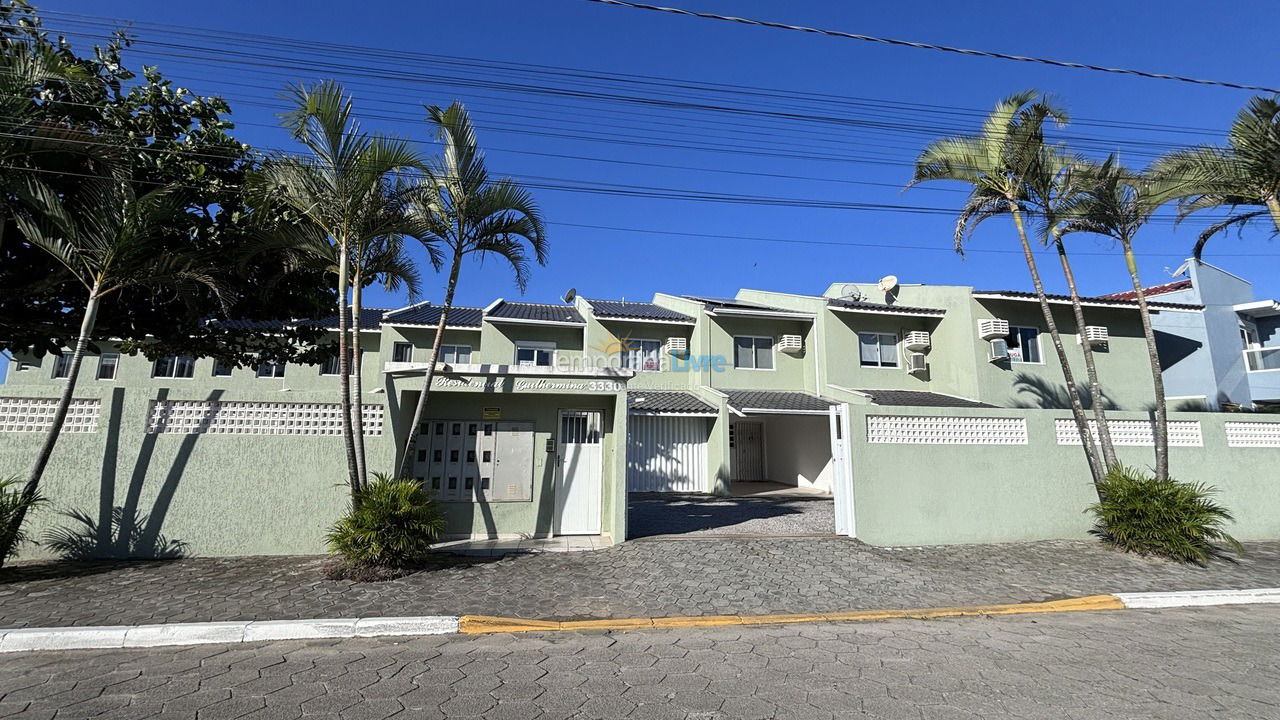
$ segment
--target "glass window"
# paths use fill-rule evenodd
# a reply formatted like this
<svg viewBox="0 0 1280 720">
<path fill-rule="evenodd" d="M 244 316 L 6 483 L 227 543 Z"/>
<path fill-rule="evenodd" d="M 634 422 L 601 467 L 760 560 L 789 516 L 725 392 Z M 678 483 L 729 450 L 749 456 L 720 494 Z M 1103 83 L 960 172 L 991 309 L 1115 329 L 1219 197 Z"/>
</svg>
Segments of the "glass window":
<svg viewBox="0 0 1280 720">
<path fill-rule="evenodd" d="M 72 353 L 68 352 L 60 352 L 58 355 L 54 356 L 53 371 L 52 377 L 56 379 L 62 379 L 69 378 Z"/>
<path fill-rule="evenodd" d="M 621 353 L 621 367 L 638 371 L 649 372 L 660 370 L 661 341 L 655 340 L 629 340 L 625 342 L 627 348 Z"/>
<path fill-rule="evenodd" d="M 167 356 L 156 360 L 153 367 L 153 377 L 160 378 L 193 378 L 195 359 L 190 356 Z"/>
<path fill-rule="evenodd" d="M 116 377 L 119 359 L 119 355 L 114 353 L 107 353 L 100 356 L 98 366 L 97 379 L 102 380 L 114 380 Z"/>
<path fill-rule="evenodd" d="M 393 344 L 392 362 L 412 362 L 413 343 L 404 342 L 397 342 Z"/>
<path fill-rule="evenodd" d="M 737 336 L 734 339 L 734 368 L 747 369 L 773 370 L 773 337 Z"/>
<path fill-rule="evenodd" d="M 449 364 L 469 364 L 471 361 L 471 347 L 464 345 L 442 345 L 440 351 L 440 361 Z"/>
<path fill-rule="evenodd" d="M 896 334 L 888 333 L 858 332 L 860 366 L 868 367 L 880 367 L 895 368 L 899 366 L 897 344 L 898 338 Z"/>
<path fill-rule="evenodd" d="M 516 364 L 522 366 L 543 366 L 550 367 L 552 363 L 554 348 L 550 347 L 527 345 L 516 345 Z"/>
<path fill-rule="evenodd" d="M 1037 328 L 1029 327 L 1012 327 L 1007 340 L 1009 351 L 1009 358 L 1011 363 L 1024 363 L 1037 364 L 1042 363 L 1039 344 L 1039 336 L 1040 332 Z"/>
<path fill-rule="evenodd" d="M 212 374 L 215 377 L 228 377 L 232 375 L 233 366 L 232 365 L 221 360 L 215 359 Z"/>
<path fill-rule="evenodd" d="M 257 369 L 257 376 L 260 378 L 283 378 L 285 375 L 285 363 L 268 362 L 259 365 Z"/>
</svg>

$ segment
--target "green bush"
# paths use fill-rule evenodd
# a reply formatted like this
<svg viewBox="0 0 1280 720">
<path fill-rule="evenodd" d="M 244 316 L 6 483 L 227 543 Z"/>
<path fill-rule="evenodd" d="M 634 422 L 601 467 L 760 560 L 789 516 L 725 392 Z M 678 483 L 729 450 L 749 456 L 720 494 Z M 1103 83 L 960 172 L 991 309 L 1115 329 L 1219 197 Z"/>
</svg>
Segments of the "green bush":
<svg viewBox="0 0 1280 720">
<path fill-rule="evenodd" d="M 411 566 L 427 554 L 430 546 L 439 536 L 445 525 L 444 517 L 437 503 L 418 481 L 407 478 L 396 478 L 379 473 L 359 494 L 350 510 L 331 529 L 327 537 L 329 549 L 353 566 L 400 568 Z"/>
<path fill-rule="evenodd" d="M 1184 562 L 1206 564 L 1210 559 L 1224 556 L 1227 550 L 1221 543 L 1240 555 L 1243 547 L 1223 529 L 1234 517 L 1210 498 L 1217 490 L 1204 484 L 1185 483 L 1170 479 L 1161 482 L 1136 469 L 1121 466 L 1112 469 L 1098 489 L 1101 500 L 1086 510 L 1095 516 L 1096 523 L 1091 533 L 1121 550 L 1147 555 L 1156 555 Z"/>
<path fill-rule="evenodd" d="M 0 559 L 0 564 L 16 555 L 21 545 L 30 540 L 24 530 L 19 527 L 16 537 L 10 538 L 6 536 L 11 520 L 24 510 L 27 515 L 38 506 L 44 504 L 46 500 L 38 495 L 28 499 L 23 498 L 22 487 L 23 483 L 17 475 L 0 479 L 0 552 L 6 553 Z"/>
</svg>

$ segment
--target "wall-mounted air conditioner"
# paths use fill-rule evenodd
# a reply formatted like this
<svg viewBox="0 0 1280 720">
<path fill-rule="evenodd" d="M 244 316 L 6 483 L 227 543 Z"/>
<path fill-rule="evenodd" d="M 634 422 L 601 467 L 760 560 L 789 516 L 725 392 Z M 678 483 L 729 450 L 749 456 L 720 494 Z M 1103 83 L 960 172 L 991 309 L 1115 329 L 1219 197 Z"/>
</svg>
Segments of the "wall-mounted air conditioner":
<svg viewBox="0 0 1280 720">
<path fill-rule="evenodd" d="M 777 344 L 777 350 L 791 354 L 799 354 L 803 349 L 803 341 L 800 335 L 789 334 L 781 336 Z"/>
<path fill-rule="evenodd" d="M 667 337 L 664 345 L 664 349 L 666 353 L 674 356 L 678 356 L 682 357 L 688 354 L 688 350 L 687 339 L 682 337 Z"/>
<path fill-rule="evenodd" d="M 931 342 L 930 333 L 923 331 L 911 331 L 904 334 L 903 340 L 905 349 L 913 351 L 928 349 Z"/>
<path fill-rule="evenodd" d="M 994 319 L 984 319 L 978 321 L 978 332 L 980 337 L 984 340 L 990 340 L 1007 337 L 1009 333 L 1009 324 L 1007 320 L 992 318 Z"/>
<path fill-rule="evenodd" d="M 1105 326 L 1086 326 L 1083 333 L 1079 337 L 1078 341 L 1082 341 L 1090 343 L 1090 345 L 1100 345 L 1109 343 L 1109 329 Z"/>
<path fill-rule="evenodd" d="M 907 355 L 907 369 L 909 373 L 915 375 L 927 372 L 927 365 L 926 356 L 922 353 L 916 352 L 912 352 Z"/>
<path fill-rule="evenodd" d="M 1007 361 L 1009 358 L 1009 349 L 1007 341 L 1002 338 L 990 339 L 990 349 L 988 359 L 991 362 L 996 362 Z"/>
</svg>

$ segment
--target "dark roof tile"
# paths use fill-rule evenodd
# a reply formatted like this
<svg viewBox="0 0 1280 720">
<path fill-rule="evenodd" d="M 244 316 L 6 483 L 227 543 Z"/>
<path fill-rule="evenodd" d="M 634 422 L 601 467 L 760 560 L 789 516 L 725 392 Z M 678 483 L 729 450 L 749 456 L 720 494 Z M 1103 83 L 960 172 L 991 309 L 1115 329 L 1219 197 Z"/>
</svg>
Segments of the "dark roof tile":
<svg viewBox="0 0 1280 720">
<path fill-rule="evenodd" d="M 669 309 L 647 302 L 635 302 L 604 300 L 593 300 L 589 299 L 585 301 L 591 306 L 593 314 L 601 319 L 618 318 L 684 322 L 693 322 L 693 318 Z"/>
<path fill-rule="evenodd" d="M 728 397 L 729 406 L 740 412 L 749 412 L 753 410 L 794 411 L 824 411 L 836 403 L 809 393 L 794 391 L 728 390 L 722 390 Z"/>
<path fill-rule="evenodd" d="M 715 413 L 718 409 L 692 392 L 686 391 L 656 391 L 635 390 L 627 392 L 628 410 L 637 413 L 679 413 L 700 414 Z"/>
<path fill-rule="evenodd" d="M 517 302 L 500 301 L 497 306 L 487 312 L 486 317 L 492 319 L 528 320 L 533 321 L 584 324 L 586 322 L 573 306 L 562 304 L 548 304 Z"/>
<path fill-rule="evenodd" d="M 438 324 L 442 307 L 428 303 L 422 303 L 388 313 L 385 318 L 385 322 L 392 325 L 411 325 L 434 326 Z M 459 327 L 480 328 L 483 317 L 483 309 L 474 307 L 454 306 L 449 310 L 446 320 L 448 327 Z"/>
<path fill-rule="evenodd" d="M 944 309 L 906 306 L 840 299 L 828 299 L 828 306 L 840 309 L 846 309 L 893 315 L 893 314 L 924 315 L 941 317 L 946 314 Z"/>
<path fill-rule="evenodd" d="M 1106 305 L 1122 308 L 1138 308 L 1136 300 L 1120 299 L 1109 296 L 1082 296 L 1080 300 L 1086 303 Z M 973 295 L 990 295 L 1013 299 L 1036 299 L 1035 293 L 1024 291 L 998 290 L 975 290 Z M 1203 309 L 1203 305 L 1177 303 L 1157 302 L 1148 302 L 1149 307 L 1177 310 L 1198 310 Z M 1054 294 L 1045 294 L 1050 301 L 1070 302 L 1070 295 Z"/>
<path fill-rule="evenodd" d="M 933 392 L 909 390 L 898 390 L 862 389 L 855 392 L 869 396 L 874 404 L 885 406 L 944 407 L 967 408 L 993 408 L 997 406 L 972 400 Z"/>
<path fill-rule="evenodd" d="M 1193 288 L 1193 282 L 1189 279 L 1180 280 L 1144 288 L 1143 289 L 1144 297 L 1149 298 L 1154 296 L 1176 292 Z M 1137 295 L 1134 290 L 1126 291 L 1108 294 L 1100 297 L 1111 299 L 1126 300 L 1136 300 Z"/>
</svg>

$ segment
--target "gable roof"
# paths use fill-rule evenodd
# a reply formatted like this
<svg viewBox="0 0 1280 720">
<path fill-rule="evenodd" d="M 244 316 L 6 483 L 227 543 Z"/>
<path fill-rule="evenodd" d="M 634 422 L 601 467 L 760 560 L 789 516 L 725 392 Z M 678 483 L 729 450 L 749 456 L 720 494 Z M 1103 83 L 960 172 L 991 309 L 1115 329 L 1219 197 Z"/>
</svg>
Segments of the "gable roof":
<svg viewBox="0 0 1280 720">
<path fill-rule="evenodd" d="M 585 324 L 585 321 L 573 306 L 562 304 L 551 304 L 499 301 L 485 310 L 485 318 L 491 320 L 503 320 L 560 323 Z"/>
<path fill-rule="evenodd" d="M 392 325 L 417 325 L 434 327 L 438 324 L 442 306 L 437 306 L 429 302 L 426 302 L 387 312 L 383 321 Z M 445 321 L 449 327 L 457 327 L 480 328 L 484 312 L 482 308 L 459 306 L 452 306 Z"/>
<path fill-rule="evenodd" d="M 925 391 L 903 390 L 858 389 L 854 392 L 868 396 L 874 405 L 891 406 L 939 407 L 972 408 L 995 408 L 996 406 L 981 402 L 943 394 Z"/>
<path fill-rule="evenodd" d="M 235 330 L 250 330 L 267 332 L 299 327 L 317 327 L 328 330 L 338 330 L 339 316 L 335 313 L 327 316 L 313 319 L 285 320 L 251 320 L 247 319 L 217 320 L 213 321 L 222 327 Z M 360 314 L 362 330 L 377 330 L 381 328 L 382 318 L 387 309 L 363 307 Z"/>
<path fill-rule="evenodd" d="M 1175 281 L 1145 288 L 1143 290 L 1144 297 L 1150 297 L 1158 295 L 1171 293 L 1193 288 L 1193 281 L 1189 279 L 1183 279 Z M 1134 290 L 1108 294 L 1100 297 L 1122 300 L 1136 300 L 1137 294 Z"/>
<path fill-rule="evenodd" d="M 975 290 L 972 295 L 977 299 L 1038 300 L 1034 292 L 1002 290 Z M 1136 300 L 1122 299 L 1107 296 L 1087 297 L 1083 296 L 1079 299 L 1085 305 L 1103 306 L 1136 309 L 1138 305 Z M 1149 302 L 1148 307 L 1188 311 L 1203 310 L 1203 305 L 1164 302 Z M 1070 295 L 1054 294 L 1045 294 L 1049 301 L 1058 304 L 1071 302 Z"/>
<path fill-rule="evenodd" d="M 592 309 L 593 314 L 600 318 L 651 320 L 671 322 L 694 323 L 693 318 L 683 314 L 649 302 L 635 302 L 585 299 Z"/>
<path fill-rule="evenodd" d="M 658 413 L 713 415 L 717 414 L 717 409 L 690 391 L 660 391 L 635 390 L 627 392 L 628 410 L 635 414 Z"/>
</svg>

